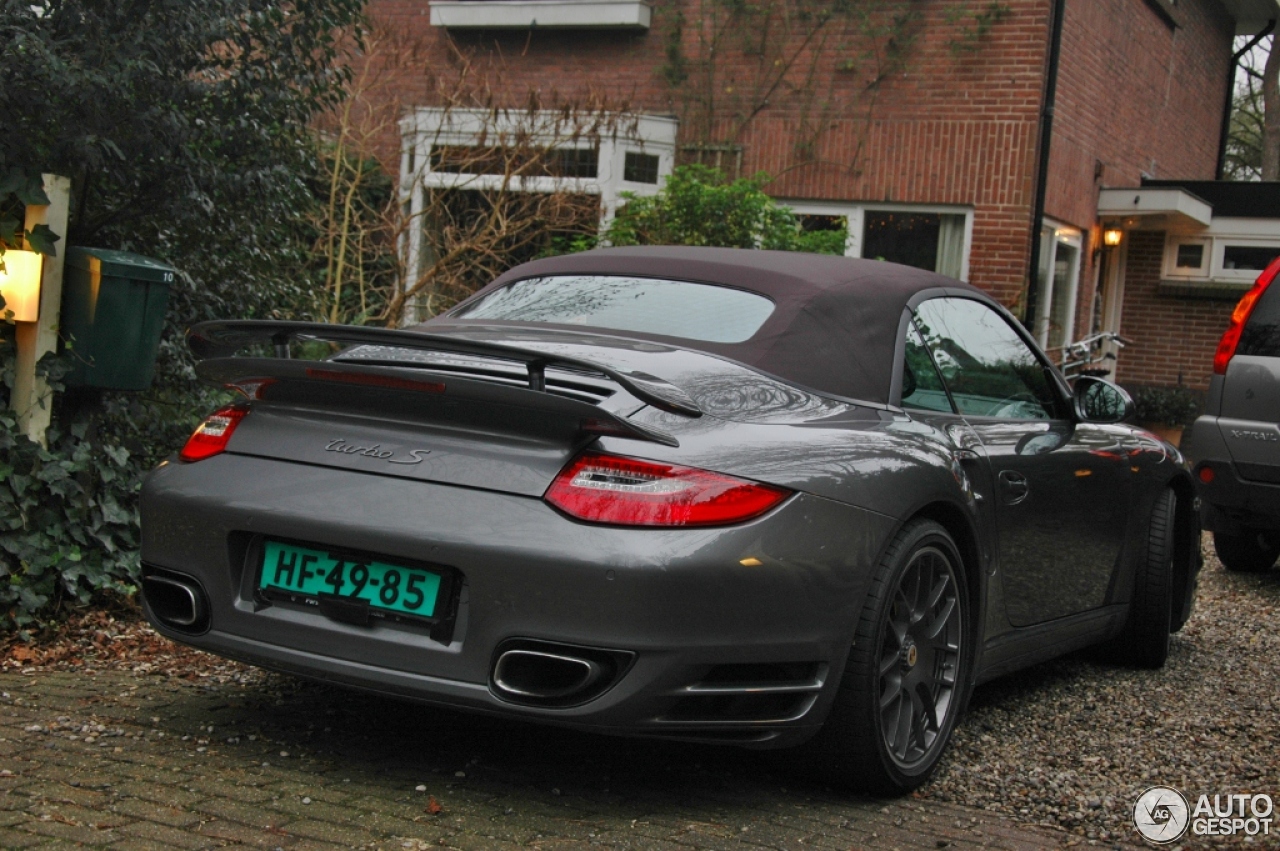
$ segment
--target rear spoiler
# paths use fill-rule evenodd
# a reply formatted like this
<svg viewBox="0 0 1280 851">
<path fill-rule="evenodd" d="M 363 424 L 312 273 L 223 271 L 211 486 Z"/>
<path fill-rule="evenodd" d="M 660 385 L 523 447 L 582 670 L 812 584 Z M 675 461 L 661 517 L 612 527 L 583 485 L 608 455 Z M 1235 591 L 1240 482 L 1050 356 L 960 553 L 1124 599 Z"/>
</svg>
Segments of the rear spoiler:
<svg viewBox="0 0 1280 851">
<path fill-rule="evenodd" d="M 489 402 L 531 407 L 580 417 L 583 431 L 619 434 L 677 447 L 676 439 L 662 431 L 630 421 L 588 403 L 548 393 L 544 374 L 548 368 L 566 368 L 604 375 L 639 400 L 660 409 L 690 417 L 701 417 L 701 411 L 682 389 L 651 375 L 624 371 L 585 359 L 550 354 L 508 345 L 412 331 L 319 323 L 247 320 L 202 322 L 187 330 L 187 343 L 200 362 L 196 373 L 204 381 L 222 386 L 263 378 L 360 383 L 381 376 L 390 381 L 368 382 L 407 389 L 454 386 L 454 393 Z M 297 361 L 290 359 L 290 342 L 296 340 L 384 346 L 495 358 L 522 364 L 528 373 L 528 388 L 499 385 L 420 367 L 399 367 L 330 361 Z M 272 344 L 276 358 L 235 358 L 235 352 L 254 344 Z"/>
</svg>

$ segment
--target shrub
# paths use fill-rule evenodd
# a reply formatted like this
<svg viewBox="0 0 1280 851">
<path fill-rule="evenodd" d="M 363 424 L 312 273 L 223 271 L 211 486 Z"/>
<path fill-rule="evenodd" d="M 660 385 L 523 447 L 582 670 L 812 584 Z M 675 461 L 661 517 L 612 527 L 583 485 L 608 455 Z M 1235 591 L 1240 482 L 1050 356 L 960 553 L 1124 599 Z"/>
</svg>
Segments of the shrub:
<svg viewBox="0 0 1280 851">
<path fill-rule="evenodd" d="M 56 3 L 7 3 L 0 19 L 0 111 L 7 125 L 0 135 L 0 248 L 16 245 L 25 203 L 40 203 L 28 189 L 46 171 L 73 179 L 69 236 L 55 246 L 79 245 L 132 251 L 168 262 L 180 270 L 173 284 L 153 387 L 144 393 L 61 393 L 57 381 L 66 359 L 51 357 L 42 362 L 56 395 L 47 450 L 19 433 L 11 414 L 0 415 L 0 629 L 27 626 L 99 591 L 128 592 L 136 575 L 139 537 L 136 504 L 142 474 L 179 445 L 201 415 L 215 405 L 217 393 L 197 384 L 183 331 L 199 320 L 228 317 L 261 318 L 303 315 L 311 303 L 307 256 L 315 235 L 308 227 L 309 180 L 321 168 L 309 121 L 338 100 L 346 77 L 340 58 L 358 40 L 363 0 L 301 0 L 286 4 L 248 0 L 140 4 L 123 0 L 68 0 Z M 14 325 L 0 323 L 0 410 L 8 410 L 14 358 Z"/>
<path fill-rule="evenodd" d="M 602 236 L 602 240 L 616 246 L 655 244 L 756 248 L 842 254 L 845 240 L 844 231 L 804 232 L 795 213 L 778 203 L 762 190 L 768 176 L 762 174 L 730 181 L 717 169 L 695 164 L 677 167 L 657 195 L 645 196 L 623 193 L 627 200 Z"/>
<path fill-rule="evenodd" d="M 1138 422 L 1155 424 L 1174 427 L 1187 425 L 1199 415 L 1200 403 L 1196 394 L 1187 388 L 1179 386 L 1173 387 L 1140 387 L 1133 395 L 1135 406 L 1135 418 Z"/>
</svg>

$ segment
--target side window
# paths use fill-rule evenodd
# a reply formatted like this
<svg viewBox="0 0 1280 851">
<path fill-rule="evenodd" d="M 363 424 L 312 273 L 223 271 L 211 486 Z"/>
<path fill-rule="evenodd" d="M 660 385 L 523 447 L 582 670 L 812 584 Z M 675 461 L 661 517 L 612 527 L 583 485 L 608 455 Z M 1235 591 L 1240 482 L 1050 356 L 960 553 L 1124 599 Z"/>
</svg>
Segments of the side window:
<svg viewBox="0 0 1280 851">
<path fill-rule="evenodd" d="M 999 314 L 980 302 L 961 298 L 940 298 L 923 302 L 917 310 L 920 331 L 961 414 L 1018 419 L 1047 419 L 1054 416 L 1059 403 L 1041 362 L 1032 350 Z"/>
<path fill-rule="evenodd" d="M 937 370 L 913 321 L 908 328 L 905 347 L 901 406 L 907 408 L 953 413 L 953 408 Z"/>
<path fill-rule="evenodd" d="M 1267 288 L 1256 304 L 1241 335 L 1236 354 L 1272 357 L 1280 357 L 1280 286 L 1271 285 Z"/>
</svg>

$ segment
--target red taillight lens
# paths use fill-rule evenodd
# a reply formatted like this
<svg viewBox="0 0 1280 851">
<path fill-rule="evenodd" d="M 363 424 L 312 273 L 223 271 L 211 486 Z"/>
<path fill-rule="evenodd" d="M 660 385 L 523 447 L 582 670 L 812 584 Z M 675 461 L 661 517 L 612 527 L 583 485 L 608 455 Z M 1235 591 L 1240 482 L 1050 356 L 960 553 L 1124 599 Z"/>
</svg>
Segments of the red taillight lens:
<svg viewBox="0 0 1280 851">
<path fill-rule="evenodd" d="M 737 523 L 759 516 L 787 498 L 791 492 L 784 489 L 694 468 L 595 453 L 586 453 L 575 458 L 554 480 L 544 497 L 549 503 L 575 518 L 591 522 L 631 526 L 710 526 Z"/>
<path fill-rule="evenodd" d="M 1229 326 L 1219 342 L 1214 358 L 1214 374 L 1225 375 L 1229 362 L 1235 353 L 1245 326 L 1257 302 L 1280 271 L 1280 257 L 1276 257 L 1259 276 L 1253 286 L 1240 300 L 1233 311 Z"/>
<path fill-rule="evenodd" d="M 180 459 L 187 462 L 199 461 L 221 453 L 225 450 L 228 442 L 239 423 L 248 414 L 248 408 L 234 405 L 224 407 L 216 411 L 204 420 L 193 433 L 179 453 Z"/>
</svg>

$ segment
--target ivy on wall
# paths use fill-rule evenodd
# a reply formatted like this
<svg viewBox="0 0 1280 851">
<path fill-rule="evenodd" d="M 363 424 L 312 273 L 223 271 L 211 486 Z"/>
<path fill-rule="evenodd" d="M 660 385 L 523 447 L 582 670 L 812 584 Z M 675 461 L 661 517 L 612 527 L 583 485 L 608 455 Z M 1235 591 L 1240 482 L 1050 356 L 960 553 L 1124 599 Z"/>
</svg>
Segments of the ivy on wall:
<svg viewBox="0 0 1280 851">
<path fill-rule="evenodd" d="M 936 4 L 926 0 L 698 0 L 686 10 L 676 10 L 667 28 L 663 63 L 658 72 L 675 94 L 686 141 L 694 147 L 709 148 L 739 143 L 750 124 L 771 107 L 784 102 L 795 107 L 797 117 L 792 167 L 815 161 L 820 139 L 838 110 L 849 112 L 849 96 L 838 92 L 852 87 L 858 113 L 870 120 L 885 81 L 908 70 L 920 56 L 920 40 L 925 31 L 926 13 Z M 978 51 L 997 25 L 1012 13 L 1008 5 L 998 0 L 964 0 L 941 9 L 939 16 L 952 34 L 946 45 L 954 58 Z"/>
</svg>

